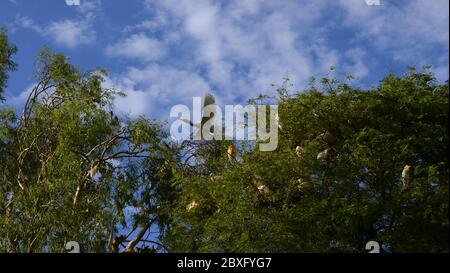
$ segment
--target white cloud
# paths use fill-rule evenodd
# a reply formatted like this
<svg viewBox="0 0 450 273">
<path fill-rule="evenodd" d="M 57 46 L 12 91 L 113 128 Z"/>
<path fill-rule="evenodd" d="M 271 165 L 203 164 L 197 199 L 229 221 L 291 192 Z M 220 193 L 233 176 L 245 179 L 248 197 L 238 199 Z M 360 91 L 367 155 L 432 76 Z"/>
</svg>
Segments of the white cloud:
<svg viewBox="0 0 450 273">
<path fill-rule="evenodd" d="M 368 6 L 363 0 L 313 1 L 285 0 L 281 1 L 236 0 L 223 2 L 203 0 L 189 1 L 166 0 L 162 1 L 144 0 L 149 16 L 139 23 L 128 26 L 124 31 L 126 38 L 107 48 L 109 56 L 118 56 L 139 61 L 143 68 L 134 66 L 114 78 L 115 83 L 129 93 L 129 97 L 118 101 L 118 108 L 141 114 L 169 113 L 170 106 L 180 101 L 189 101 L 193 94 L 203 95 L 208 88 L 213 88 L 224 103 L 245 103 L 246 99 L 262 93 L 274 92 L 271 83 L 279 83 L 287 72 L 298 90 L 304 88 L 310 76 L 320 77 L 326 75 L 330 66 L 336 66 L 338 75 L 351 74 L 360 82 L 369 77 L 371 67 L 379 68 L 380 64 L 368 62 L 379 61 L 375 56 L 382 56 L 407 66 L 420 55 L 425 63 L 428 61 L 439 64 L 439 74 L 444 76 L 448 57 L 444 51 L 442 60 L 436 61 L 435 57 L 428 59 L 423 57 L 438 46 L 448 48 L 448 1 L 404 1 L 397 5 L 382 0 L 382 6 Z"/>
<path fill-rule="evenodd" d="M 134 117 L 151 113 L 153 117 L 163 117 L 168 115 L 172 106 L 179 103 L 192 104 L 192 96 L 202 96 L 210 90 L 208 83 L 201 77 L 194 73 L 171 67 L 163 66 L 153 64 L 141 69 L 131 67 L 124 73 L 108 79 L 105 83 L 105 87 L 116 89 L 126 93 L 128 97 L 122 98 L 117 98 L 115 104 L 116 109 L 121 113 Z"/>
<path fill-rule="evenodd" d="M 317 66 L 311 57 L 311 51 L 321 47 L 322 54 L 327 50 L 326 44 L 317 41 L 315 46 L 310 45 L 304 39 L 308 34 L 315 35 L 309 25 L 321 17 L 320 11 L 326 6 L 324 2 L 311 4 L 304 2 L 300 4 L 295 1 L 287 1 L 279 4 L 271 2 L 253 1 L 231 1 L 224 5 L 209 1 L 182 2 L 176 1 L 166 1 L 160 2 L 146 1 L 154 8 L 165 10 L 174 18 L 172 22 L 181 32 L 183 43 L 186 47 L 192 48 L 191 57 L 196 66 L 205 68 L 207 79 L 211 84 L 223 89 L 231 100 L 245 90 L 249 96 L 271 89 L 271 83 L 278 82 L 288 72 L 295 79 L 306 79 L 313 73 L 323 67 Z M 336 65 L 337 58 L 333 58 L 325 61 L 330 62 L 327 66 Z"/>
<path fill-rule="evenodd" d="M 95 13 L 97 13 L 101 11 L 101 0 L 82 0 L 80 6 L 78 7 L 81 13 L 87 14 L 91 14 L 90 13 L 95 16 Z"/>
<path fill-rule="evenodd" d="M 110 56 L 121 57 L 146 61 L 154 60 L 163 57 L 166 52 L 164 46 L 159 40 L 153 39 L 149 37 L 143 33 L 134 34 L 127 38 L 113 45 L 107 46 L 106 53 Z"/>
<path fill-rule="evenodd" d="M 16 24 L 17 24 L 22 27 L 27 29 L 31 29 L 40 34 L 44 33 L 44 30 L 38 25 L 30 18 L 26 16 L 16 16 Z"/>
<path fill-rule="evenodd" d="M 17 110 L 22 110 L 30 93 L 31 93 L 33 88 L 34 88 L 35 84 L 31 84 L 33 85 L 30 85 L 22 91 L 22 92 L 15 96 L 7 96 L 6 101 L 6 105 L 11 108 Z"/>
<path fill-rule="evenodd" d="M 70 6 L 70 8 L 76 8 L 81 15 L 81 18 L 75 19 L 69 19 L 51 22 L 51 23 L 45 26 L 40 25 L 33 20 L 33 19 L 26 16 L 16 16 L 16 24 L 24 28 L 33 30 L 42 36 L 50 38 L 57 44 L 64 47 L 72 49 L 84 45 L 88 45 L 94 43 L 96 40 L 97 33 L 94 29 L 93 23 L 96 17 L 96 13 L 100 11 L 101 0 L 83 0 L 79 6 Z"/>
<path fill-rule="evenodd" d="M 45 29 L 44 34 L 50 37 L 58 44 L 68 48 L 75 48 L 82 45 L 87 45 L 93 43 L 96 39 L 96 31 L 92 30 L 89 22 L 83 21 L 63 20 L 65 21 L 54 22 Z"/>
<path fill-rule="evenodd" d="M 168 1 L 145 1 L 150 13 L 159 10 L 158 16 L 126 28 L 125 33 L 139 31 L 107 49 L 108 55 L 143 60 L 148 64 L 143 68 L 133 67 L 111 80 L 114 85 L 128 94 L 127 98 L 117 100 L 116 105 L 121 111 L 135 116 L 141 114 L 168 115 L 171 107 L 179 103 L 191 104 L 192 96 L 201 96 L 211 90 L 217 95 L 219 103 L 245 103 L 246 99 L 254 97 L 260 93 L 269 93 L 274 91 L 271 83 L 279 83 L 287 72 L 297 87 L 305 84 L 310 76 L 326 72 L 331 65 L 337 66 L 340 59 L 338 52 L 327 45 L 324 31 L 327 26 L 315 25 L 322 17 L 321 11 L 327 7 L 325 1 L 310 3 L 306 2 L 286 1 L 282 3 L 255 1 L 232 1 L 222 4 L 211 1 L 200 1 L 185 2 L 166 0 Z M 183 58 L 167 61 L 164 66 L 154 64 L 167 52 L 161 48 L 170 48 Z M 161 34 L 158 41 L 151 38 L 143 31 L 152 32 L 159 30 Z M 362 54 L 360 59 L 352 61 L 362 72 L 363 60 Z"/>
<path fill-rule="evenodd" d="M 386 57 L 405 65 L 414 65 L 418 66 L 432 64 L 436 65 L 436 73 L 439 80 L 448 80 L 449 20 L 449 0 L 436 0 L 432 1 L 426 0 L 402 1 L 381 1 L 381 6 L 368 6 L 363 4 L 358 0 L 339 0 L 339 6 L 344 12 L 344 26 L 355 29 L 355 36 L 359 42 L 365 42 L 371 47 L 380 52 Z M 431 56 L 440 54 L 444 57 Z"/>
<path fill-rule="evenodd" d="M 347 50 L 345 53 L 345 57 L 350 60 L 351 60 L 351 64 L 346 64 L 343 68 L 346 73 L 353 76 L 356 80 L 359 80 L 363 78 L 369 74 L 369 71 L 366 65 L 364 64 L 363 59 L 366 54 L 366 53 L 363 49 L 359 48 L 354 48 Z"/>
<path fill-rule="evenodd" d="M 31 18 L 27 17 L 18 16 L 16 19 L 16 23 L 22 27 L 28 29 L 30 29 L 45 37 L 49 37 L 57 44 L 64 47 L 70 48 L 74 48 L 78 47 L 82 45 L 87 45 L 95 42 L 96 38 L 96 32 L 93 30 L 90 22 L 85 20 L 76 21 L 74 20 L 66 20 L 53 22 L 47 26 L 43 27 L 36 23 Z"/>
<path fill-rule="evenodd" d="M 395 49 L 413 47 L 417 45 L 424 46 L 436 43 L 443 45 L 447 45 L 449 40 L 449 0 L 433 0 L 435 1 L 423 0 L 394 2 L 382 1 L 380 6 L 368 6 L 359 0 L 340 0 L 339 4 L 345 13 L 345 19 L 344 24 L 358 30 L 361 37 L 369 39 L 377 46 L 384 48 Z"/>
</svg>

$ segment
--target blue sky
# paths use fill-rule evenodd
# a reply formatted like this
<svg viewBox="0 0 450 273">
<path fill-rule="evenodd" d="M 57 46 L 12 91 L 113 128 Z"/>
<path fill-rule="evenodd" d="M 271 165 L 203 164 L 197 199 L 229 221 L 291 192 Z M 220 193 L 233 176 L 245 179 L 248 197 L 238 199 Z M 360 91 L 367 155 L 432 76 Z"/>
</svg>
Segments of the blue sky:
<svg viewBox="0 0 450 273">
<path fill-rule="evenodd" d="M 311 76 L 321 77 L 327 73 L 330 66 L 335 66 L 337 75 L 351 74 L 356 77 L 355 84 L 367 87 L 374 85 L 389 71 L 399 74 L 405 73 L 407 66 L 431 65 L 439 80 L 447 80 L 449 60 L 449 0 L 380 0 L 381 6 L 368 6 L 364 0 L 265 1 L 247 0 L 217 1 L 197 0 L 193 1 L 171 0 L 80 0 L 81 6 L 68 6 L 64 0 L 0 0 L 0 25 L 7 27 L 11 41 L 17 45 L 19 52 L 14 58 L 20 67 L 11 76 L 6 92 L 7 104 L 20 109 L 25 95 L 34 82 L 32 75 L 35 57 L 44 44 L 69 56 L 74 64 L 84 69 L 105 68 L 110 72 L 104 86 L 118 88 L 128 94 L 127 98 L 116 100 L 116 110 L 134 116 L 143 114 L 158 118 L 167 117 L 173 105 L 180 103 L 190 104 L 193 96 L 202 95 L 209 91 L 215 94 L 220 104 L 242 104 L 261 93 L 271 94 L 275 91 L 271 84 L 280 84 L 287 72 L 297 89 L 302 89 Z"/>
</svg>

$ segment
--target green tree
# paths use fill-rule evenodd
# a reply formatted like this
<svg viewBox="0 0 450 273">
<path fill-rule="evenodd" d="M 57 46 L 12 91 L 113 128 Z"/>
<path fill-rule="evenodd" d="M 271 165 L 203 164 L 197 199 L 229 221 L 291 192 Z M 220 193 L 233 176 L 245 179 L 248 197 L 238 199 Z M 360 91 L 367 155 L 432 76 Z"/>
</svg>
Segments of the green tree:
<svg viewBox="0 0 450 273">
<path fill-rule="evenodd" d="M 227 145 L 215 144 L 191 145 L 193 160 L 174 183 L 178 185 L 178 198 L 171 208 L 171 221 L 164 243 L 174 252 L 364 252 L 366 242 L 373 240 L 380 242 L 385 252 L 447 252 L 449 247 L 448 202 L 449 175 L 448 148 L 449 123 L 448 83 L 439 84 L 429 71 L 418 72 L 412 71 L 401 78 L 390 73 L 375 87 L 365 90 L 354 87 L 333 78 L 324 78 L 318 86 L 313 78 L 308 89 L 290 95 L 288 81 L 278 89 L 281 127 L 279 148 L 273 152 L 261 152 L 257 149 L 239 145 L 239 161 L 228 161 L 226 151 Z M 266 96 L 253 101 L 266 104 Z"/>
<path fill-rule="evenodd" d="M 15 46 L 9 43 L 8 38 L 4 29 L 0 27 L 0 104 L 3 100 L 2 94 L 7 82 L 8 76 L 8 72 L 16 68 L 16 64 L 11 60 L 12 55 L 16 52 Z M 5 147 L 7 142 L 10 140 L 10 124 L 14 119 L 14 114 L 11 110 L 2 108 L 0 107 L 0 167 L 1 169 L 7 160 Z"/>
<path fill-rule="evenodd" d="M 17 49 L 13 44 L 9 43 L 6 33 L 5 29 L 0 26 L 0 102 L 4 99 L 2 96 L 8 77 L 8 72 L 16 68 L 16 64 L 11 59 L 12 55 L 16 53 Z"/>
<path fill-rule="evenodd" d="M 156 186 L 171 169 L 162 169 L 170 164 L 165 158 L 169 158 L 170 146 L 162 141 L 165 137 L 159 123 L 142 118 L 135 119 L 119 118 L 114 113 L 112 105 L 114 99 L 120 92 L 103 88 L 102 82 L 106 74 L 101 68 L 84 74 L 68 63 L 67 57 L 45 49 L 39 55 L 37 65 L 37 83 L 27 98 L 21 117 L 16 120 L 12 113 L 0 116 L 2 124 L 9 123 L 6 132 L 9 140 L 1 144 L 7 158 L 2 161 L 0 181 L 0 251 L 5 252 L 62 252 L 67 241 L 78 241 L 84 252 L 101 252 L 136 251 L 145 235 L 159 222 L 158 205 L 151 197 L 155 192 Z"/>
</svg>

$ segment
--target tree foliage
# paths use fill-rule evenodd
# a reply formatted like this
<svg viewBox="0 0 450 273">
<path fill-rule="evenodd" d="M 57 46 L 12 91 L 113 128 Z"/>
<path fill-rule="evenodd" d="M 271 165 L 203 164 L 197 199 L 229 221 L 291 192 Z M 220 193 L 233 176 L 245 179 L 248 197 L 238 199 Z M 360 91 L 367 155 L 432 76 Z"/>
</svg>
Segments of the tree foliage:
<svg viewBox="0 0 450 273">
<path fill-rule="evenodd" d="M 119 242 L 123 230 L 148 230 L 160 220 L 156 218 L 157 206 L 148 197 L 154 194 L 158 173 L 165 163 L 161 158 L 168 158 L 169 145 L 162 145 L 165 136 L 158 123 L 142 118 L 134 120 L 120 119 L 114 114 L 112 104 L 114 97 L 121 93 L 101 87 L 105 72 L 100 70 L 83 73 L 68 63 L 66 56 L 44 49 L 38 58 L 37 83 L 27 98 L 21 117 L 16 120 L 11 112 L 9 125 L 6 130 L 7 139 L 1 147 L 5 151 L 0 180 L 1 207 L 0 228 L 0 250 L 11 252 L 61 252 L 68 241 L 77 241 L 86 252 L 118 251 L 129 245 L 127 251 L 135 250 L 136 243 L 127 237 Z M 7 119 L 1 119 L 6 124 Z"/>
<path fill-rule="evenodd" d="M 0 27 L 0 103 L 3 99 L 2 94 L 4 90 L 8 77 L 8 72 L 16 68 L 16 64 L 12 60 L 12 55 L 16 53 L 17 49 L 14 45 L 8 42 L 8 38 L 4 29 Z"/>
<path fill-rule="evenodd" d="M 165 243 L 174 251 L 187 252 L 364 252 L 366 243 L 372 240 L 380 242 L 385 252 L 433 252 L 448 251 L 448 200 L 449 196 L 448 133 L 448 84 L 438 84 L 429 71 L 411 72 L 401 78 L 389 73 L 377 86 L 364 91 L 332 78 L 323 78 L 318 88 L 313 79 L 309 89 L 289 95 L 287 82 L 278 89 L 281 125 L 280 144 L 276 152 L 261 152 L 257 149 L 240 148 L 239 162 L 227 160 L 226 146 L 213 145 L 213 151 L 199 154 L 191 172 L 178 181 L 180 187 L 178 201 L 174 204 L 171 226 Z M 402 177 L 403 169 L 408 165 L 412 168 Z M 211 144 L 205 144 L 199 151 L 210 148 Z M 265 95 L 256 100 L 264 104 Z"/>
<path fill-rule="evenodd" d="M 252 142 L 213 141 L 171 142 L 163 123 L 141 117 L 134 119 L 117 115 L 114 110 L 114 98 L 123 94 L 116 90 L 105 88 L 102 83 L 107 75 L 103 69 L 83 72 L 71 64 L 66 56 L 44 48 L 37 58 L 36 82 L 20 113 L 6 108 L 0 108 L 0 252 L 63 252 L 67 241 L 78 241 L 84 252 L 363 252 L 367 242 L 374 240 L 381 243 L 385 252 L 448 252 L 449 150 L 448 85 L 437 82 L 428 70 L 417 72 L 413 70 L 403 76 L 389 74 L 376 86 L 364 89 L 327 77 L 316 84 L 314 78 L 306 90 L 291 93 L 288 79 L 277 89 L 278 97 L 261 96 L 250 103 L 267 104 L 269 100 L 277 100 L 281 125 L 278 149 L 273 152 L 260 152 Z M 5 33 L 0 31 L 0 96 L 9 73 L 16 66 L 10 59 L 16 48 L 7 41 Z"/>
</svg>

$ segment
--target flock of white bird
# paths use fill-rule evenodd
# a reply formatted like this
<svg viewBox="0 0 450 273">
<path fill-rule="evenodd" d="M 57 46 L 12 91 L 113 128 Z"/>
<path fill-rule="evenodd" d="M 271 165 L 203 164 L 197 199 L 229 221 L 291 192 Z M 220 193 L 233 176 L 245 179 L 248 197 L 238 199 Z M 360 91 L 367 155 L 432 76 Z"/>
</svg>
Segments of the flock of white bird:
<svg viewBox="0 0 450 273">
<path fill-rule="evenodd" d="M 328 145 L 328 148 L 318 153 L 317 160 L 321 163 L 325 163 L 329 160 L 333 150 L 333 146 L 337 141 L 337 137 L 330 132 L 326 131 L 318 136 L 316 139 L 323 142 Z M 303 178 L 297 179 L 297 188 L 301 193 L 306 194 L 310 193 L 314 191 L 314 185 L 310 182 Z M 195 124 L 188 120 L 184 121 L 189 124 L 195 129 L 194 136 L 201 137 L 198 139 L 204 139 L 201 135 L 203 126 L 210 118 L 203 115 L 200 124 Z M 252 183 L 262 195 L 266 195 L 270 193 L 270 189 L 263 183 L 259 180 L 254 179 Z M 402 187 L 406 188 L 408 180 L 410 179 L 411 165 L 405 165 L 401 177 Z M 229 145 L 226 152 L 228 159 L 231 161 L 235 160 L 236 152 L 234 145 Z M 207 93 L 204 99 L 203 106 L 204 107 L 215 104 L 215 97 L 211 94 Z M 200 201 L 195 199 L 186 206 L 187 212 L 192 210 L 200 205 Z M 305 153 L 305 149 L 298 145 L 295 149 L 296 154 L 300 159 Z M 276 120 L 277 120 L 279 129 L 282 130 L 282 125 L 279 117 L 277 114 Z M 215 181 L 216 177 L 211 174 L 210 179 L 211 181 Z M 213 134 L 213 131 L 208 133 Z"/>
</svg>

